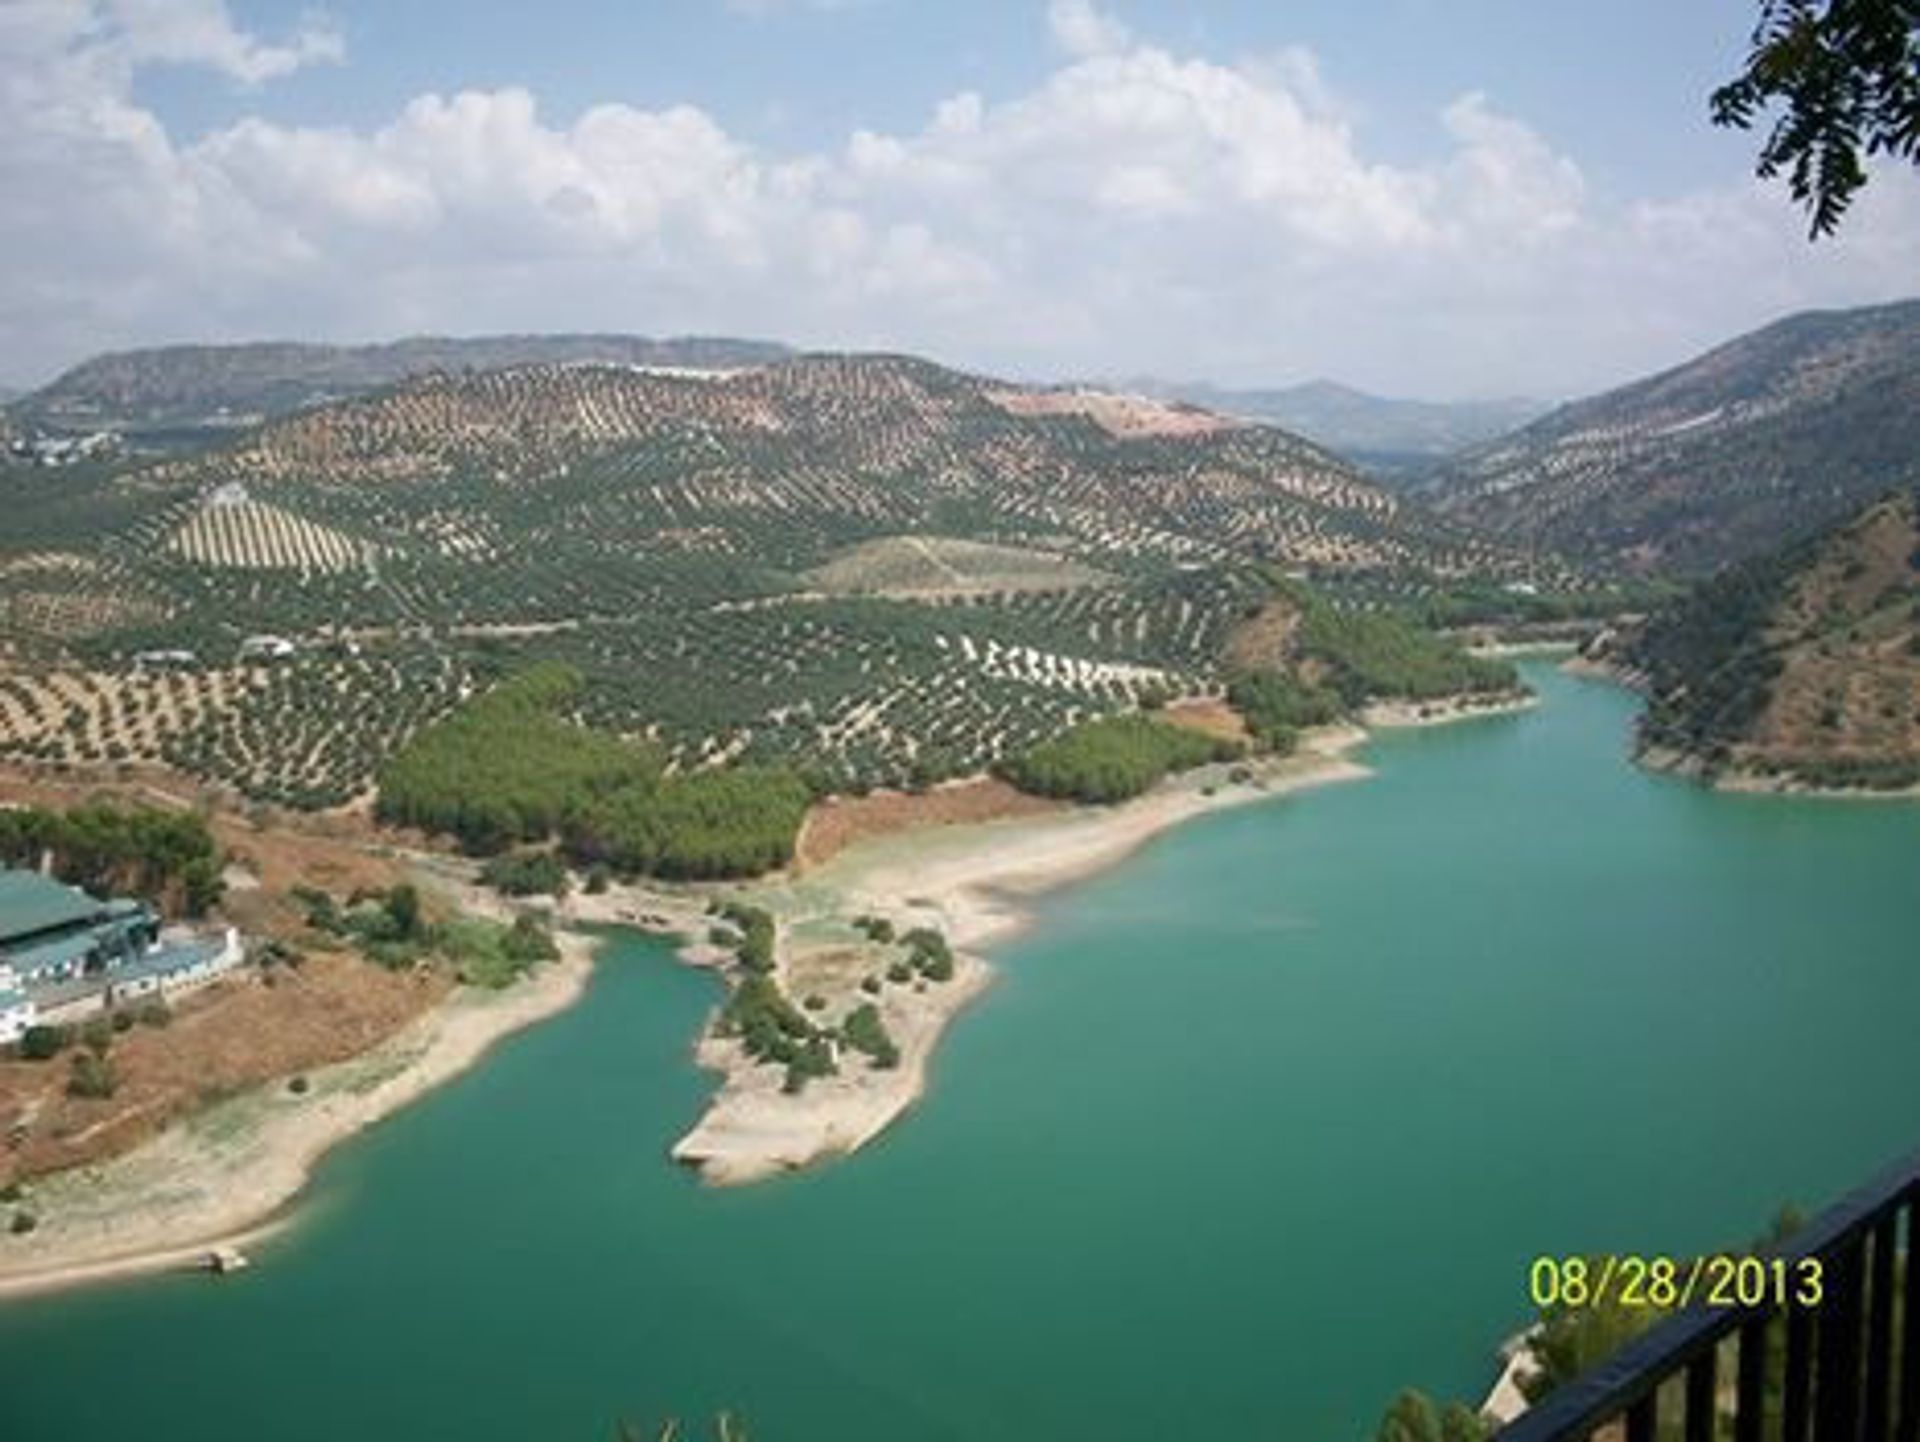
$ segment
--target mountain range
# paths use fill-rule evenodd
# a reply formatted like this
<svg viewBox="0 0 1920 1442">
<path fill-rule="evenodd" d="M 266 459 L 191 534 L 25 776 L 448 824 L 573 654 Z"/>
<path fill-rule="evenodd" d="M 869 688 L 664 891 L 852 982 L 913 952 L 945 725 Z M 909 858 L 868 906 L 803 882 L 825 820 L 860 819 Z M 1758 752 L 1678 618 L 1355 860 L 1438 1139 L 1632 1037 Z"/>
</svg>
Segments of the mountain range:
<svg viewBox="0 0 1920 1442">
<path fill-rule="evenodd" d="M 772 342 L 702 337 L 659 339 L 628 335 L 501 335 L 464 338 L 416 337 L 369 345 L 330 345 L 288 342 L 169 346 L 110 353 L 85 361 L 12 405 L 23 422 L 68 428 L 111 428 L 135 433 L 151 429 L 251 423 L 431 374 L 590 362 L 672 369 L 734 369 L 768 363 L 792 352 Z"/>
<path fill-rule="evenodd" d="M 1882 493 L 1920 476 L 1920 300 L 1884 306 L 1796 315 L 1730 342 L 1657 376 L 1559 408 L 1517 432 L 1462 454 L 1423 483 L 1420 493 L 1463 524 L 1605 567 L 1695 576 L 1839 521 Z"/>
<path fill-rule="evenodd" d="M 1354 460 L 1389 482 L 1424 469 L 1436 459 L 1516 429 L 1551 409 L 1547 402 L 1521 398 L 1450 402 L 1384 398 L 1326 379 L 1284 388 L 1232 389 L 1205 384 L 1143 379 L 1127 382 L 1127 389 L 1281 427 Z"/>
<path fill-rule="evenodd" d="M 1685 655 L 1656 714 L 1688 717 L 1722 661 L 1740 671 L 1786 622 L 1740 609 L 1745 561 L 1837 524 L 1914 478 L 1920 447 L 1920 303 L 1789 319 L 1655 378 L 1556 411 L 1447 465 L 1412 490 L 1387 488 L 1354 461 L 1289 431 L 1197 403 L 1087 387 L 1017 385 L 899 355 L 796 354 L 758 342 L 514 336 L 372 347 L 178 347 L 112 356 L 82 365 L 5 413 L 30 438 L 0 478 L 0 753 L 69 762 L 157 760 L 263 799 L 330 807 L 360 796 L 396 744 L 504 670 L 551 658 L 582 673 L 581 716 L 620 733 L 652 735 L 680 767 L 752 758 L 798 761 L 852 787 L 962 773 L 1147 695 L 1217 691 L 1232 678 L 1227 641 L 1284 572 L 1329 598 L 1328 617 L 1383 607 L 1450 622 L 1578 617 L 1617 604 L 1622 580 L 1726 571 L 1731 580 L 1649 624 L 1646 657 Z M 1865 557 L 1887 607 L 1839 586 L 1843 612 L 1801 604 L 1812 656 L 1849 655 L 1847 625 L 1878 638 L 1898 574 Z M 173 448 L 36 450 L 46 416 L 78 429 L 135 423 L 192 432 Z M 1853 759 L 1910 743 L 1855 715 L 1850 691 L 1836 701 Z M 1745 732 L 1681 720 L 1706 748 L 1749 743 Z M 1793 723 L 1778 755 L 1819 754 L 1816 735 Z M 1685 640 L 1663 651 L 1657 627 L 1690 614 Z M 1307 388 L 1336 411 L 1339 391 Z"/>
</svg>

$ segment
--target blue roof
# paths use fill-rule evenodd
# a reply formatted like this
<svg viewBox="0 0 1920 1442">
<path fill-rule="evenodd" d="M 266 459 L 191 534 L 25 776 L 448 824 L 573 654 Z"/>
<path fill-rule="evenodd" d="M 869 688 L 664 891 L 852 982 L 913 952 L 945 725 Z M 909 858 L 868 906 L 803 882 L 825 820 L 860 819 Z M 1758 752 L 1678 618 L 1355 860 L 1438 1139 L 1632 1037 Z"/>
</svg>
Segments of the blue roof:
<svg viewBox="0 0 1920 1442">
<path fill-rule="evenodd" d="M 67 886 L 31 871 L 0 868 L 0 942 L 60 926 L 90 920 L 104 909 L 104 904 L 79 889 Z"/>
</svg>

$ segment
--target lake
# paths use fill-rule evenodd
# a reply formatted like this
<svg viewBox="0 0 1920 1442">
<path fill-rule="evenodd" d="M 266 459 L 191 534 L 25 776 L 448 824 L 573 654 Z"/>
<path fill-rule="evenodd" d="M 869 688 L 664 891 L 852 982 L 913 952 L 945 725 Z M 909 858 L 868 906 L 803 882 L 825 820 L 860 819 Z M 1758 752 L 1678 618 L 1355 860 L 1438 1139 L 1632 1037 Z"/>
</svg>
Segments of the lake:
<svg viewBox="0 0 1920 1442">
<path fill-rule="evenodd" d="M 1217 814 L 1165 835 L 1119 867 L 1046 899 L 1030 932 L 996 953 L 999 981 L 944 1041 L 926 1103 L 864 1154 L 813 1173 L 742 1191 L 709 1192 L 664 1160 L 711 1085 L 690 1063 L 690 1042 L 717 990 L 653 939 L 613 940 L 583 1004 L 502 1046 L 481 1068 L 330 1156 L 295 1229 L 236 1279 L 167 1278 L 0 1307 L 0 1438 L 214 1442 L 459 1438 L 466 1442 L 593 1442 L 619 1419 L 738 1411 L 758 1442 L 1161 1442 L 1166 1438 L 1360 1439 L 1402 1384 L 1477 1401 L 1494 1374 L 1493 1348 L 1528 1317 L 1526 1266 L 1535 1254 L 1613 1249 L 1667 1253 L 1745 1243 L 1784 1202 L 1820 1206 L 1920 1140 L 1920 805 L 1714 795 L 1629 764 L 1630 695 L 1528 662 L 1546 704 L 1531 713 L 1379 738 L 1365 750 L 1376 777 Z"/>
</svg>

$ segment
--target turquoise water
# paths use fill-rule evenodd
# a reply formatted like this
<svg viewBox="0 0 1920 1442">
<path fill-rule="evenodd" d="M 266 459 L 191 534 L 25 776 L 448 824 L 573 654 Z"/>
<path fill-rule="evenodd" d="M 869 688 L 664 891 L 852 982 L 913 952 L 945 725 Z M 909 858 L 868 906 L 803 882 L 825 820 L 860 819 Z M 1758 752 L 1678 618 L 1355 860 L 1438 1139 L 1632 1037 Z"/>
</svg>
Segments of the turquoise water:
<svg viewBox="0 0 1920 1442">
<path fill-rule="evenodd" d="M 1124 865 L 1049 900 L 1034 931 L 1002 952 L 1000 982 L 947 1038 L 925 1106 L 867 1153 L 817 1173 L 741 1192 L 707 1193 L 662 1160 L 707 1090 L 687 1055 L 712 984 L 638 938 L 612 945 L 585 1005 L 508 1043 L 484 1067 L 339 1152 L 322 1168 L 305 1221 L 251 1272 L 222 1284 L 179 1277 L 0 1308 L 0 1439 L 310 1440 L 315 1439 L 603 1440 L 616 1417 L 738 1409 L 761 1442 L 1117 1442 L 1174 1437 L 1360 1438 L 1400 1384 L 1476 1398 L 1491 1378 L 1490 1349 L 1525 1316 L 1525 1262 L 1538 1251 L 1668 1251 L 1741 1242 L 1785 1200 L 1818 1205 L 1920 1140 L 1920 806 L 1723 797 L 1636 771 L 1624 759 L 1631 698 L 1532 666 L 1548 704 L 1535 713 L 1377 741 L 1375 779 L 1211 817 L 1164 837 Z"/>
</svg>

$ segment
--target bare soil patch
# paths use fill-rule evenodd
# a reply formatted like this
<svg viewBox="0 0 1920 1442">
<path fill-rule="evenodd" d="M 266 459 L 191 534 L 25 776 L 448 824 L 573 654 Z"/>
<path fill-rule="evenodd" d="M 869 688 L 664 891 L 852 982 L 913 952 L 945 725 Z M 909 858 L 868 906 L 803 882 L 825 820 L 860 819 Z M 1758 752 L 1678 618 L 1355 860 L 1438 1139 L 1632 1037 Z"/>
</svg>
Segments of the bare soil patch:
<svg viewBox="0 0 1920 1442">
<path fill-rule="evenodd" d="M 1243 717 L 1223 700 L 1212 698 L 1194 698 L 1172 702 L 1158 713 L 1160 718 L 1170 724 L 1221 739 L 1238 742 L 1249 742 L 1252 737 Z"/>
<path fill-rule="evenodd" d="M 808 814 L 796 847 L 796 867 L 801 870 L 817 866 L 856 843 L 882 835 L 923 827 L 972 823 L 1015 817 L 1039 815 L 1067 808 L 1064 802 L 1031 796 L 996 778 L 978 778 L 939 786 L 921 794 L 881 791 L 859 798 L 834 798 L 817 804 Z"/>
</svg>

